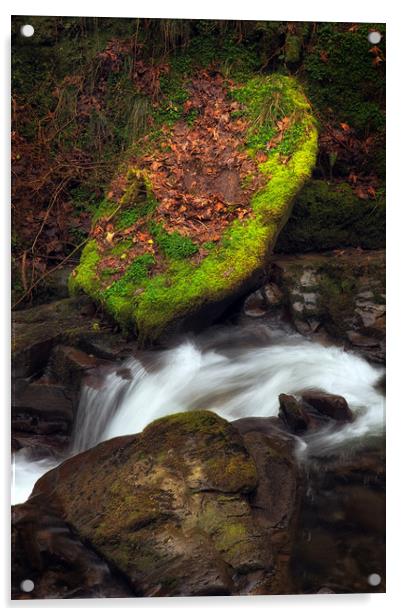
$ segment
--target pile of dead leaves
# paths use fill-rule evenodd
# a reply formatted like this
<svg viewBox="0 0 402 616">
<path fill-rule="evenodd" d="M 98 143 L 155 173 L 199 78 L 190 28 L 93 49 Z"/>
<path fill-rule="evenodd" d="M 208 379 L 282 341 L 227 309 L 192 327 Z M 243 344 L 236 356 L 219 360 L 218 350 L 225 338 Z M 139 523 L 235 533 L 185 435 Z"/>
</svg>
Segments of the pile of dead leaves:
<svg viewBox="0 0 402 616">
<path fill-rule="evenodd" d="M 195 119 L 190 127 L 184 120 L 176 124 L 173 130 L 165 128 L 160 151 L 150 156 L 144 157 L 137 163 L 149 171 L 152 184 L 158 203 L 158 217 L 168 232 L 179 229 L 198 244 L 207 241 L 218 241 L 226 227 L 236 218 L 242 219 L 250 215 L 250 196 L 256 189 L 260 180 L 256 165 L 242 148 L 248 125 L 244 119 L 231 117 L 232 112 L 239 110 L 239 104 L 227 98 L 227 88 L 221 75 L 204 72 L 189 85 L 190 96 L 184 105 L 185 114 L 195 113 Z M 250 180 L 245 187 L 246 177 Z"/>
<path fill-rule="evenodd" d="M 165 230 L 170 233 L 177 231 L 188 237 L 200 247 L 205 242 L 218 242 L 227 227 L 236 219 L 245 219 L 251 215 L 250 197 L 264 182 L 256 164 L 244 150 L 245 137 L 249 126 L 245 119 L 232 116 L 233 111 L 239 111 L 239 104 L 228 97 L 228 89 L 231 85 L 219 73 L 204 71 L 188 84 L 189 97 L 183 105 L 184 117 L 172 128 L 166 126 L 162 128 L 162 136 L 159 146 L 151 153 L 133 160 L 133 165 L 148 172 L 158 205 L 152 220 L 162 224 Z M 145 221 L 139 220 L 136 229 L 126 229 L 127 234 L 133 234 L 137 250 L 155 251 L 147 232 Z M 117 200 L 122 190 L 121 182 L 115 183 L 109 197 Z M 185 120 L 191 117 L 192 121 Z"/>
</svg>

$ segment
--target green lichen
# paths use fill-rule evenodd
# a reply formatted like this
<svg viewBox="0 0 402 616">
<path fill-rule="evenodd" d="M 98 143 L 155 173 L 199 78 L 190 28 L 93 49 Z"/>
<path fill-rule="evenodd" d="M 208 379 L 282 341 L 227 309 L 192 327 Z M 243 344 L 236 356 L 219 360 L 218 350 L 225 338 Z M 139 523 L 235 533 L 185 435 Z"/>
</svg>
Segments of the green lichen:
<svg viewBox="0 0 402 616">
<path fill-rule="evenodd" d="M 308 102 L 295 78 L 278 75 L 267 77 L 254 77 L 241 86 L 233 88 L 232 95 L 241 105 L 241 112 L 251 124 L 244 148 L 252 159 L 261 152 L 265 152 L 266 161 L 258 164 L 260 173 L 266 178 L 266 185 L 251 198 L 252 216 L 242 221 L 235 219 L 218 243 L 209 246 L 208 253 L 201 261 L 192 259 L 198 248 L 191 240 L 178 232 L 168 233 L 152 220 L 152 211 L 148 212 L 148 228 L 158 249 L 165 259 L 163 272 L 148 277 L 144 268 L 135 280 L 129 278 L 128 272 L 104 292 L 96 288 L 92 251 L 84 251 L 75 278 L 74 289 L 81 288 L 101 302 L 105 309 L 126 329 L 135 328 L 142 343 L 154 340 L 179 319 L 191 314 L 210 302 L 218 302 L 239 292 L 247 280 L 265 266 L 267 256 L 271 253 L 278 234 L 288 217 L 294 198 L 310 175 L 315 163 L 317 148 L 317 130 Z M 136 208 L 141 192 L 145 201 L 152 200 L 152 190 L 145 175 L 140 170 L 132 170 L 129 179 L 134 185 L 134 189 L 128 188 L 122 200 L 118 216 L 123 216 L 126 205 L 129 209 Z M 288 117 L 285 128 L 281 128 L 277 123 Z M 267 142 L 278 135 L 279 130 L 281 135 L 267 148 Z M 149 270 L 151 260 L 145 265 Z M 138 188 L 143 182 L 145 189 Z"/>
</svg>

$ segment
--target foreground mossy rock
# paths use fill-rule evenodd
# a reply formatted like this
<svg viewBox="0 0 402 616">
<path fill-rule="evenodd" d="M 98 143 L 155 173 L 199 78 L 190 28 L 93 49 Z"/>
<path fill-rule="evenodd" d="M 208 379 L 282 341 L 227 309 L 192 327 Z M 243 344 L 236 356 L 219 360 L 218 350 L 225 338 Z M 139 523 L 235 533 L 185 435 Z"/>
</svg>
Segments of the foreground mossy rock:
<svg viewBox="0 0 402 616">
<path fill-rule="evenodd" d="M 292 540 L 289 534 L 297 523 L 300 482 L 290 443 L 269 435 L 257 432 L 258 427 L 251 423 L 241 430 L 209 411 L 193 411 L 175 414 L 153 422 L 141 434 L 115 438 L 70 459 L 40 479 L 27 503 L 14 508 L 16 543 L 25 554 L 25 575 L 33 576 L 32 563 L 45 562 L 50 571 L 66 570 L 79 573 L 81 563 L 76 564 L 70 553 L 64 554 L 64 563 L 58 565 L 57 555 L 63 558 L 63 547 L 51 549 L 39 540 L 47 521 L 41 512 L 62 519 L 85 546 L 90 546 L 130 587 L 129 593 L 121 596 L 153 596 L 286 593 L 290 591 L 287 567 Z M 27 522 L 31 524 L 31 544 L 24 547 L 24 529 Z M 47 575 L 39 566 L 36 576 L 38 580 Z M 32 555 L 32 545 L 37 546 Z"/>
<path fill-rule="evenodd" d="M 288 218 L 294 198 L 312 172 L 317 154 L 317 130 L 310 106 L 296 79 L 285 76 L 256 77 L 241 85 L 225 82 L 221 76 L 205 72 L 199 77 L 183 83 L 185 94 L 178 120 L 171 126 L 155 123 L 155 129 L 137 146 L 137 153 L 129 157 L 94 217 L 91 236 L 82 254 L 80 264 L 70 278 L 70 288 L 73 293 L 83 290 L 102 305 L 124 329 L 136 331 L 142 340 L 156 340 L 163 332 L 196 327 L 218 317 L 230 302 L 256 284 L 273 249 L 278 234 Z"/>
</svg>

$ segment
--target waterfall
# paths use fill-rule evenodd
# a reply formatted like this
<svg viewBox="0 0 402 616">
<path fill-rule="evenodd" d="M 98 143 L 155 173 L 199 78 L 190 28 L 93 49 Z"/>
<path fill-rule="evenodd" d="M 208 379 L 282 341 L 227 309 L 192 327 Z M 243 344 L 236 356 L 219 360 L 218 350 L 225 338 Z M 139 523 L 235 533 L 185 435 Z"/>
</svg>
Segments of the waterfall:
<svg viewBox="0 0 402 616">
<path fill-rule="evenodd" d="M 259 325 L 248 328 L 232 326 L 210 331 L 200 336 L 187 339 L 171 349 L 140 354 L 125 361 L 120 368 L 106 375 L 100 387 L 83 386 L 73 435 L 70 455 L 89 448 L 100 442 L 119 435 L 137 433 L 153 420 L 171 413 L 194 409 L 209 409 L 230 421 L 243 417 L 265 417 L 276 416 L 278 412 L 278 397 L 280 393 L 297 394 L 304 390 L 313 388 L 344 396 L 356 417 L 355 421 L 336 431 L 323 430 L 312 439 L 315 449 L 332 448 L 348 441 L 382 434 L 384 427 L 384 398 L 375 386 L 384 371 L 382 367 L 372 365 L 358 355 L 334 346 L 325 346 L 299 336 Z M 29 461 L 22 450 L 15 456 L 15 502 L 21 502 L 28 497 L 36 479 L 59 462 L 53 460 Z"/>
</svg>

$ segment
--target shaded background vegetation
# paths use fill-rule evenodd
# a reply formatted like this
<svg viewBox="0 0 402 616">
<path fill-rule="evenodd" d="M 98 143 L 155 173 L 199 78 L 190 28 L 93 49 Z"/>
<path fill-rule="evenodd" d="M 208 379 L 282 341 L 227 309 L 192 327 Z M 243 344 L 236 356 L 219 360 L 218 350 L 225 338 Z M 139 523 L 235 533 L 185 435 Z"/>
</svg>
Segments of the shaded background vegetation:
<svg viewBox="0 0 402 616">
<path fill-rule="evenodd" d="M 103 197 L 118 165 L 150 126 L 174 122 L 186 97 L 178 77 L 206 66 L 239 81 L 253 73 L 283 72 L 296 74 L 304 84 L 320 124 L 320 152 L 314 177 L 295 204 L 294 213 L 278 242 L 278 250 L 290 252 L 328 249 L 345 246 L 376 248 L 384 245 L 385 115 L 385 25 L 374 24 L 93 18 L 41 17 L 18 16 L 12 19 L 12 241 L 14 298 L 20 307 L 40 293 L 46 293 L 46 274 L 58 264 L 77 262 L 90 226 L 91 214 Z M 26 39 L 20 35 L 20 26 L 30 22 L 35 28 L 34 37 Z M 371 45 L 366 37 L 371 30 L 379 30 L 383 37 L 380 45 Z"/>
</svg>

